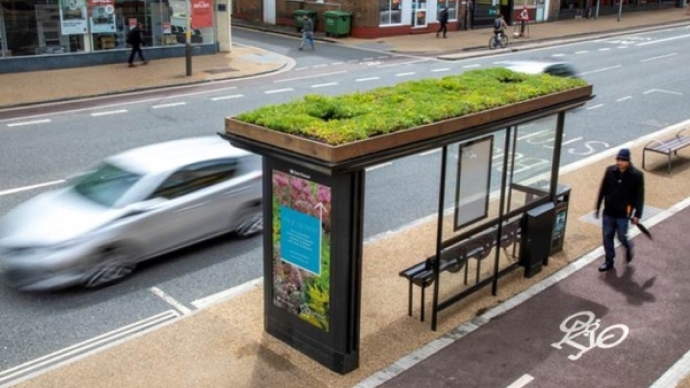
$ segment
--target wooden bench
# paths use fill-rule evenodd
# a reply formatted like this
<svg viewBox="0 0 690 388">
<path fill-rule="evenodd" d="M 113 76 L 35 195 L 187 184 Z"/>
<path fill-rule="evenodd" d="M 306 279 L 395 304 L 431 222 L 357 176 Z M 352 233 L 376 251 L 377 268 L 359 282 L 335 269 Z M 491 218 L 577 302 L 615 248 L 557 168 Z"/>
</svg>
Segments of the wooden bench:
<svg viewBox="0 0 690 388">
<path fill-rule="evenodd" d="M 646 157 L 645 156 L 647 151 L 663 154 L 667 155 L 668 159 L 667 166 L 669 176 L 671 172 L 671 154 L 677 155 L 677 151 L 686 147 L 690 146 L 690 136 L 684 135 L 681 133 L 689 128 L 681 129 L 674 137 L 662 141 L 660 140 L 652 140 L 644 146 L 643 153 L 643 160 L 642 165 L 644 170 L 645 168 Z"/>
<path fill-rule="evenodd" d="M 447 272 L 456 273 L 465 268 L 464 284 L 468 284 L 468 270 L 467 263 L 469 259 L 474 259 L 480 262 L 488 257 L 496 243 L 497 235 L 497 227 L 492 227 L 487 231 L 469 238 L 442 250 L 439 273 Z M 423 261 L 400 272 L 399 276 L 406 278 L 408 282 L 408 316 L 412 316 L 413 290 L 413 284 L 421 288 L 421 303 L 420 320 L 424 322 L 425 310 L 425 294 L 426 288 L 432 285 L 434 280 L 434 267 L 436 256 L 430 256 Z M 517 219 L 503 226 L 500 247 L 506 249 L 517 241 L 520 233 L 521 220 Z M 475 282 L 479 281 L 481 267 L 478 262 L 476 269 L 476 277 Z"/>
</svg>

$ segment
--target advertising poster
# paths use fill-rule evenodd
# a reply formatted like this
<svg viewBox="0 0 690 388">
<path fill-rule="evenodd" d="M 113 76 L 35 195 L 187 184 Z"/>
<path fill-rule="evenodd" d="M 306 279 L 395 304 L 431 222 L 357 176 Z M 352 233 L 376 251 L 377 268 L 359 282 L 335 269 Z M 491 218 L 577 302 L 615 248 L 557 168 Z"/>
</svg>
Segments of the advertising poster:
<svg viewBox="0 0 690 388">
<path fill-rule="evenodd" d="M 192 27 L 196 29 L 201 28 L 213 27 L 212 3 L 211 0 L 191 0 L 192 10 L 192 19 L 191 23 Z"/>
<path fill-rule="evenodd" d="M 89 4 L 91 28 L 91 33 L 116 33 L 115 16 L 115 0 L 89 0 Z"/>
<path fill-rule="evenodd" d="M 87 20 L 87 7 L 86 0 L 59 0 L 59 5 L 61 24 L 61 31 L 62 35 L 86 34 L 88 29 Z"/>
<path fill-rule="evenodd" d="M 272 177 L 272 204 L 273 218 L 272 222 L 273 262 L 273 303 L 325 331 L 329 331 L 330 295 L 330 234 L 331 188 L 312 181 L 303 176 L 274 170 Z"/>
<path fill-rule="evenodd" d="M 486 138 L 468 142 L 459 145 L 458 170 L 455 207 L 455 227 L 456 231 L 488 216 L 488 209 L 491 174 L 493 143 L 493 137 Z"/>
</svg>

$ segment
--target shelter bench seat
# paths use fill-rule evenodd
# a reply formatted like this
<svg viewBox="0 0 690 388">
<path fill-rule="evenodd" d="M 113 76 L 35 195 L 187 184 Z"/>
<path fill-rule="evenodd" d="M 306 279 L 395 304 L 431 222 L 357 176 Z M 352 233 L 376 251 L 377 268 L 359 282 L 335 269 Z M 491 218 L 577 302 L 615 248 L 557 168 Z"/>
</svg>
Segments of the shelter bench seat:
<svg viewBox="0 0 690 388">
<path fill-rule="evenodd" d="M 677 133 L 674 137 L 663 140 L 652 140 L 644 146 L 643 153 L 643 160 L 642 165 L 645 170 L 646 152 L 653 152 L 666 155 L 668 159 L 667 166 L 667 171 L 670 176 L 671 170 L 671 154 L 677 155 L 677 151 L 689 146 L 690 146 L 690 136 L 681 134 L 689 128 L 684 128 Z"/>
<path fill-rule="evenodd" d="M 486 231 L 442 250 L 439 273 L 447 272 L 456 273 L 465 268 L 464 284 L 468 284 L 468 269 L 466 265 L 469 259 L 481 261 L 488 257 L 496 242 L 497 227 L 493 227 Z M 408 316 L 412 316 L 413 290 L 413 284 L 421 288 L 421 302 L 420 321 L 424 321 L 425 307 L 425 289 L 434 283 L 434 268 L 436 256 L 432 256 L 400 272 L 399 276 L 408 279 Z M 505 249 L 516 242 L 520 233 L 521 225 L 521 220 L 517 219 L 503 226 L 500 247 Z M 477 265 L 475 282 L 479 281 L 481 267 Z"/>
</svg>

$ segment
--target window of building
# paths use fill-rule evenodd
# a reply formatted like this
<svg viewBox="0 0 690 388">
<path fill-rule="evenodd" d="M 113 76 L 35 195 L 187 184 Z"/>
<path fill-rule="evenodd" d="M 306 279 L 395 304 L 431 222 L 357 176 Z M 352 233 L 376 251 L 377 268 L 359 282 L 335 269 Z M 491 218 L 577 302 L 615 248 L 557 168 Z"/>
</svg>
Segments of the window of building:
<svg viewBox="0 0 690 388">
<path fill-rule="evenodd" d="M 457 20 L 458 18 L 458 0 L 438 0 L 438 6 L 437 8 L 439 15 L 443 7 L 447 7 L 448 9 L 449 20 Z"/>
<path fill-rule="evenodd" d="M 380 19 L 379 26 L 394 25 L 398 25 L 402 23 L 402 4 L 403 0 L 379 0 L 380 8 Z"/>
</svg>

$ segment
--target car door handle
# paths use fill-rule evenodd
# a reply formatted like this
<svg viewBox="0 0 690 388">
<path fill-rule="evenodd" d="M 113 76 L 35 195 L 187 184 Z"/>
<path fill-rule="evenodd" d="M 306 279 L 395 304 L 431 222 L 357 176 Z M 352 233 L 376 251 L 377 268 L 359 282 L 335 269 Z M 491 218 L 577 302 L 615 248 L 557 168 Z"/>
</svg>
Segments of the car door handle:
<svg viewBox="0 0 690 388">
<path fill-rule="evenodd" d="M 191 210 L 207 205 L 210 202 L 208 201 L 203 201 L 205 202 L 201 202 L 191 205 L 181 208 L 175 211 L 176 213 L 183 212 Z"/>
</svg>

